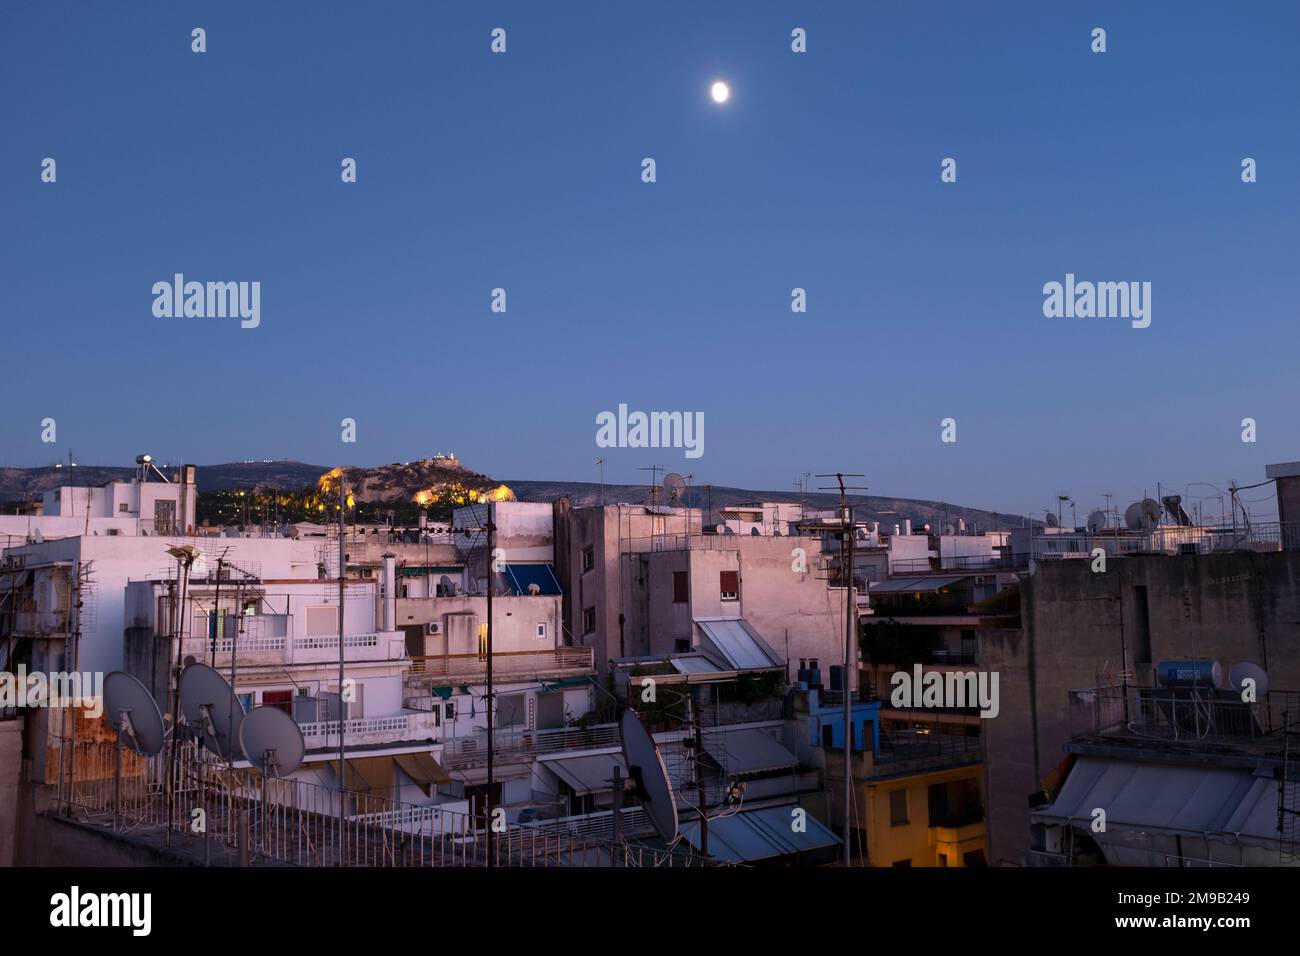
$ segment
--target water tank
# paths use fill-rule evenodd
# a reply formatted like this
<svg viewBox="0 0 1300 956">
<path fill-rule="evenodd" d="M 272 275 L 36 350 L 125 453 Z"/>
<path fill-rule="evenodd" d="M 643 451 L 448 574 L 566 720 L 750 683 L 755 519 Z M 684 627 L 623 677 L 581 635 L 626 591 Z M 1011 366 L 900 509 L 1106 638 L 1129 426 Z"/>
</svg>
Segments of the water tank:
<svg viewBox="0 0 1300 956">
<path fill-rule="evenodd" d="M 1205 687 L 1218 687 L 1222 685 L 1223 675 L 1221 665 L 1215 660 L 1197 660 L 1193 661 L 1162 661 L 1157 665 L 1156 672 L 1158 682 L 1165 687 L 1185 687 L 1195 685 Z"/>
</svg>

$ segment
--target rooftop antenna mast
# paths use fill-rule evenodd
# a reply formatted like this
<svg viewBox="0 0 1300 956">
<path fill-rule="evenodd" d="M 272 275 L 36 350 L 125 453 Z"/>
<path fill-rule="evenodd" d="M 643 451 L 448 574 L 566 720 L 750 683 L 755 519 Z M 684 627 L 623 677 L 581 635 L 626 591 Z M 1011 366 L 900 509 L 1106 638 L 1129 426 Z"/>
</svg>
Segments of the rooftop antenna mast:
<svg viewBox="0 0 1300 956">
<path fill-rule="evenodd" d="M 604 469 L 605 459 L 602 457 L 595 460 L 595 464 L 599 467 L 599 483 L 600 489 L 599 504 L 603 509 L 604 503 Z"/>
<path fill-rule="evenodd" d="M 852 486 L 844 484 L 846 478 L 865 477 L 860 474 L 833 473 L 816 475 L 820 477 L 835 477 L 840 497 L 841 525 L 841 578 L 846 592 L 846 624 L 844 670 L 842 684 L 844 730 L 843 865 L 850 866 L 850 838 L 852 782 L 851 752 L 853 739 L 850 684 L 856 659 L 856 597 L 854 593 L 854 530 L 851 510 L 847 498 L 847 490 L 867 490 L 867 486 Z M 835 490 L 835 486 L 823 486 L 823 490 Z"/>
<path fill-rule="evenodd" d="M 339 768 L 338 813 L 339 841 L 338 866 L 346 866 L 345 809 L 345 768 L 346 764 L 344 699 L 345 691 L 345 665 L 344 614 L 346 562 L 346 479 L 344 468 L 339 469 L 339 496 L 338 613 L 338 647 L 339 653 L 338 692 Z"/>
</svg>

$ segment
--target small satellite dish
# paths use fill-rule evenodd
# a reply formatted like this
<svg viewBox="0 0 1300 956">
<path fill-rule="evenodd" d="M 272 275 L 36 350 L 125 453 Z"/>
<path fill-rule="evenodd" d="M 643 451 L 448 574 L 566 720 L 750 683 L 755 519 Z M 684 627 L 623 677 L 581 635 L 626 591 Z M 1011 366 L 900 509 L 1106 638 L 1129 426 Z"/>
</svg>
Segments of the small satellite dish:
<svg viewBox="0 0 1300 956">
<path fill-rule="evenodd" d="M 677 809 L 666 767 L 652 737 L 634 711 L 629 708 L 622 714 L 620 733 L 624 759 L 645 813 L 661 838 L 669 843 L 677 839 L 679 822 Z"/>
<path fill-rule="evenodd" d="M 954 536 L 956 533 L 956 527 L 950 523 L 945 525 L 944 530 L 944 535 L 949 536 Z"/>
<path fill-rule="evenodd" d="M 686 489 L 685 479 L 678 473 L 668 473 L 663 480 L 664 501 L 670 505 L 674 505 L 683 500 Z"/>
<path fill-rule="evenodd" d="M 1267 674 L 1262 667 L 1251 662 L 1239 662 L 1231 668 L 1229 674 L 1229 686 L 1239 694 L 1243 691 L 1246 679 L 1252 680 L 1254 684 L 1254 695 L 1256 701 L 1263 700 L 1269 689 L 1269 682 Z"/>
<path fill-rule="evenodd" d="M 245 712 L 243 706 L 234 693 L 229 683 L 216 670 L 202 663 L 193 663 L 182 673 L 180 681 L 180 701 L 185 720 L 195 734 L 200 736 L 205 746 L 223 759 L 232 760 L 238 756 L 238 735 Z"/>
<path fill-rule="evenodd" d="M 1059 526 L 1059 520 L 1056 515 L 1048 511 L 1045 515 L 1045 525 L 1048 527 L 1054 528 Z"/>
<path fill-rule="evenodd" d="M 299 726 L 290 715 L 276 707 L 261 706 L 255 708 L 243 719 L 239 729 L 239 743 L 250 764 L 268 776 L 282 777 L 291 773 L 299 767 L 305 754 L 305 743 Z"/>
<path fill-rule="evenodd" d="M 1094 534 L 1098 533 L 1105 529 L 1107 525 L 1107 516 L 1102 510 L 1095 510 L 1088 517 L 1086 526 L 1088 531 Z"/>
<path fill-rule="evenodd" d="M 725 534 L 735 534 L 734 530 L 729 526 L 725 525 L 721 525 L 720 530 Z"/>
<path fill-rule="evenodd" d="M 103 700 L 107 718 L 119 736 L 119 742 L 139 754 L 151 757 L 161 752 L 164 740 L 164 726 L 161 713 L 153 697 L 142 683 L 132 675 L 117 670 L 104 675 Z"/>
</svg>

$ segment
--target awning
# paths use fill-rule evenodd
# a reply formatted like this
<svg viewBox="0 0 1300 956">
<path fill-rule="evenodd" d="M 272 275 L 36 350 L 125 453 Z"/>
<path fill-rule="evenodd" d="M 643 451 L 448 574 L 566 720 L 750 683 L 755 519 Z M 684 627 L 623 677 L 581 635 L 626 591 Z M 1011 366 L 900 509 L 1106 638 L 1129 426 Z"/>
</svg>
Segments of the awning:
<svg viewBox="0 0 1300 956">
<path fill-rule="evenodd" d="M 525 596 L 529 594 L 529 586 L 536 584 L 541 595 L 557 596 L 563 593 L 551 563 L 542 564 L 506 564 L 504 573 L 506 578 L 516 595 Z"/>
<path fill-rule="evenodd" d="M 799 764 L 798 758 L 770 735 L 757 727 L 732 731 L 710 731 L 703 735 L 704 750 L 729 774 L 750 774 L 794 767 Z"/>
<path fill-rule="evenodd" d="M 841 841 L 813 816 L 794 804 L 740 812 L 734 815 L 711 818 L 708 823 L 708 851 L 711 858 L 726 863 L 754 862 L 838 845 Z M 698 820 L 682 823 L 681 830 L 683 837 L 698 850 L 700 846 L 700 826 Z M 792 825 L 797 811 L 803 813 L 803 832 L 797 832 Z"/>
<path fill-rule="evenodd" d="M 385 795 L 394 788 L 394 758 L 390 756 L 348 758 L 345 763 L 345 788 L 354 792 L 369 793 L 376 790 Z"/>
<path fill-rule="evenodd" d="M 1048 818 L 1081 826 L 1091 824 L 1095 807 L 1106 809 L 1106 831 L 1088 834 L 1101 845 L 1125 840 L 1121 833 L 1138 830 L 1150 833 L 1191 833 L 1202 839 L 1206 834 L 1221 834 L 1233 840 L 1276 843 L 1278 795 L 1276 780 L 1255 775 L 1248 770 L 1154 764 L 1080 756 L 1052 806 L 1034 813 L 1035 818 Z"/>
<path fill-rule="evenodd" d="M 885 593 L 934 593 L 961 581 L 963 576 L 914 576 L 912 577 L 891 577 L 881 582 L 874 582 L 869 586 L 868 593 L 872 596 Z"/>
<path fill-rule="evenodd" d="M 450 686 L 432 686 L 430 689 L 431 696 L 437 697 L 443 700 L 450 700 L 454 689 Z"/>
<path fill-rule="evenodd" d="M 713 650 L 731 670 L 754 670 L 784 667 L 785 661 L 764 642 L 755 629 L 743 619 L 697 618 L 693 621 L 703 632 L 708 648 Z"/>
<path fill-rule="evenodd" d="M 718 673 L 723 669 L 715 663 L 699 653 L 689 655 L 675 655 L 670 658 L 669 663 L 679 674 L 687 675 L 691 674 Z"/>
<path fill-rule="evenodd" d="M 627 780 L 628 774 L 621 752 L 611 752 L 598 754 L 552 759 L 538 759 L 538 766 L 551 770 L 578 795 L 585 795 L 597 792 L 612 792 L 613 769 L 616 765 L 622 768 L 622 777 Z"/>
<path fill-rule="evenodd" d="M 400 754 L 394 758 L 399 768 L 417 784 L 426 796 L 430 795 L 432 785 L 445 785 L 451 783 L 451 777 L 443 767 L 427 752 Z"/>
</svg>

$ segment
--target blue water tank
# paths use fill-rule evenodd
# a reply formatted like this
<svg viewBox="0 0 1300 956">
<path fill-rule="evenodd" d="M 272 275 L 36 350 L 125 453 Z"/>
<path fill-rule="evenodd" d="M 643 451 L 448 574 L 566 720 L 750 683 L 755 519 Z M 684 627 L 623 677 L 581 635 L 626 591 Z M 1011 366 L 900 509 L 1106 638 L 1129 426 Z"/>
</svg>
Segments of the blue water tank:
<svg viewBox="0 0 1300 956">
<path fill-rule="evenodd" d="M 1156 669 L 1157 680 L 1163 687 L 1185 687 L 1194 685 L 1204 687 L 1218 687 L 1222 685 L 1223 676 L 1220 664 L 1213 660 L 1195 660 L 1191 661 L 1163 661 L 1158 663 Z"/>
</svg>

